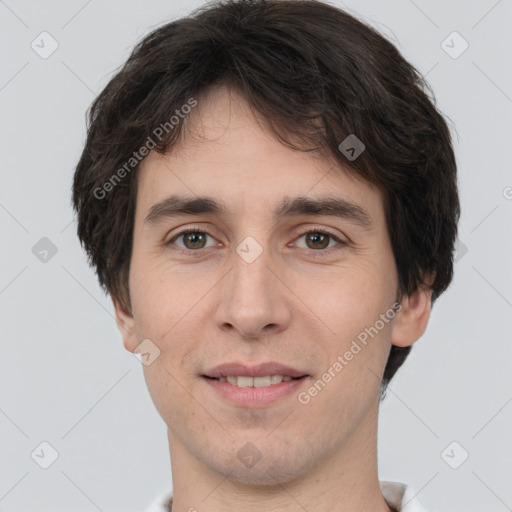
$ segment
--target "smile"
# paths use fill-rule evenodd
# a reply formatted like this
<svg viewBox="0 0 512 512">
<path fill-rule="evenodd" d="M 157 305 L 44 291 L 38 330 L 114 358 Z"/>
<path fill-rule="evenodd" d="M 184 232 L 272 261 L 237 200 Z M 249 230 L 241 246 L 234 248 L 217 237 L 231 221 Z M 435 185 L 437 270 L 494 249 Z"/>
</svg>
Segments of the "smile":
<svg viewBox="0 0 512 512">
<path fill-rule="evenodd" d="M 254 377 L 246 376 L 230 376 L 214 378 L 203 375 L 203 379 L 212 390 L 225 401 L 232 405 L 245 408 L 261 408 L 266 407 L 283 400 L 286 397 L 298 393 L 309 376 L 295 377 L 278 375 Z"/>
</svg>

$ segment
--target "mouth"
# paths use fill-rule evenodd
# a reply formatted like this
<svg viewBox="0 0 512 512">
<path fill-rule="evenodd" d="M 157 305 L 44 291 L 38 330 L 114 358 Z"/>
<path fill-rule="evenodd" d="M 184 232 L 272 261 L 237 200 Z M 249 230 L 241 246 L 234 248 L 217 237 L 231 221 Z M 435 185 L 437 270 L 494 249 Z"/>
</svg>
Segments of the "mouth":
<svg viewBox="0 0 512 512">
<path fill-rule="evenodd" d="M 236 375 L 213 377 L 207 375 L 203 375 L 204 378 L 217 381 L 241 388 L 264 388 L 278 385 L 284 382 L 296 381 L 308 377 L 308 375 L 303 375 L 299 377 L 293 377 L 289 375 L 279 375 L 274 375 L 251 377 L 253 376 Z"/>
<path fill-rule="evenodd" d="M 309 377 L 308 375 L 297 377 L 279 375 L 255 377 L 245 376 L 230 376 L 213 378 L 213 377 L 203 375 L 203 380 L 216 396 L 221 398 L 224 402 L 236 407 L 244 409 L 263 409 L 282 402 L 286 399 L 298 393 Z M 274 378 L 274 384 L 272 384 L 272 378 Z M 230 383 L 228 379 L 234 383 Z"/>
<path fill-rule="evenodd" d="M 254 366 L 241 363 L 227 363 L 213 368 L 201 375 L 202 379 L 214 393 L 224 401 L 239 408 L 265 408 L 281 402 L 299 391 L 310 377 L 306 372 L 275 362 L 268 362 Z"/>
</svg>

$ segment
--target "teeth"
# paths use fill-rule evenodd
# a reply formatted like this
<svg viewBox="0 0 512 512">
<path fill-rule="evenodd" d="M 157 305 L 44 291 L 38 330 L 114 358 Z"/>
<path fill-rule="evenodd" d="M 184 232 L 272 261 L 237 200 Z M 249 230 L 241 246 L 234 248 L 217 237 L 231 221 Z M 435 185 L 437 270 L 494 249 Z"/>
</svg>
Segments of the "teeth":
<svg viewBox="0 0 512 512">
<path fill-rule="evenodd" d="M 254 377 L 244 376 L 233 376 L 221 377 L 218 379 L 222 382 L 226 382 L 238 387 L 266 387 L 284 382 L 292 381 L 292 377 L 288 376 L 276 375 L 271 376 Z"/>
<path fill-rule="evenodd" d="M 233 378 L 237 379 L 237 384 L 235 384 L 239 387 L 252 387 L 254 384 L 254 379 L 251 377 L 239 376 Z"/>
</svg>

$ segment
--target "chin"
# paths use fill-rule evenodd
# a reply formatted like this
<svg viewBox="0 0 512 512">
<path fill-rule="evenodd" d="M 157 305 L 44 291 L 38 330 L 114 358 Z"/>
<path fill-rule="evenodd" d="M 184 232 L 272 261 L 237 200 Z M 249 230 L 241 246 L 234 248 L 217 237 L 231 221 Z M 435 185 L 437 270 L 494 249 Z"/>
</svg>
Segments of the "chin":
<svg viewBox="0 0 512 512">
<path fill-rule="evenodd" d="M 202 461 L 212 470 L 225 476 L 228 481 L 249 485 L 272 486 L 282 485 L 290 482 L 298 478 L 311 469 L 311 462 L 304 459 L 304 453 L 289 453 L 285 455 L 276 450 L 272 451 L 266 455 L 261 452 L 261 458 L 252 465 L 245 465 L 242 461 L 245 453 L 241 450 L 218 456 L 212 453 L 212 459 L 208 461 Z M 246 449 L 247 453 L 251 453 L 251 449 Z M 302 455 L 302 459 L 298 458 Z"/>
</svg>

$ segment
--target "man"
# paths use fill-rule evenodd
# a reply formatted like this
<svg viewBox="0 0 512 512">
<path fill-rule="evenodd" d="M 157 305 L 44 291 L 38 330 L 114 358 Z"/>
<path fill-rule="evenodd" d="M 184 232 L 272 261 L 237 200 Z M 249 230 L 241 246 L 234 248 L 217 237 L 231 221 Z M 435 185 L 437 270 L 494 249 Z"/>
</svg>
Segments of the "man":
<svg viewBox="0 0 512 512">
<path fill-rule="evenodd" d="M 126 350 L 141 354 L 146 381 L 155 406 L 167 425 L 174 491 L 154 503 L 154 510 L 193 511 L 362 511 L 423 511 L 409 486 L 393 482 L 379 482 L 377 471 L 377 431 L 379 404 L 390 381 L 426 328 L 432 304 L 451 282 L 459 208 L 454 155 L 446 123 L 425 92 L 421 77 L 385 38 L 341 10 L 313 0 L 233 1 L 213 3 L 190 16 L 156 29 L 142 41 L 91 107 L 86 145 L 74 176 L 73 198 L 78 217 L 78 234 L 105 290 L 111 294 Z"/>
</svg>

